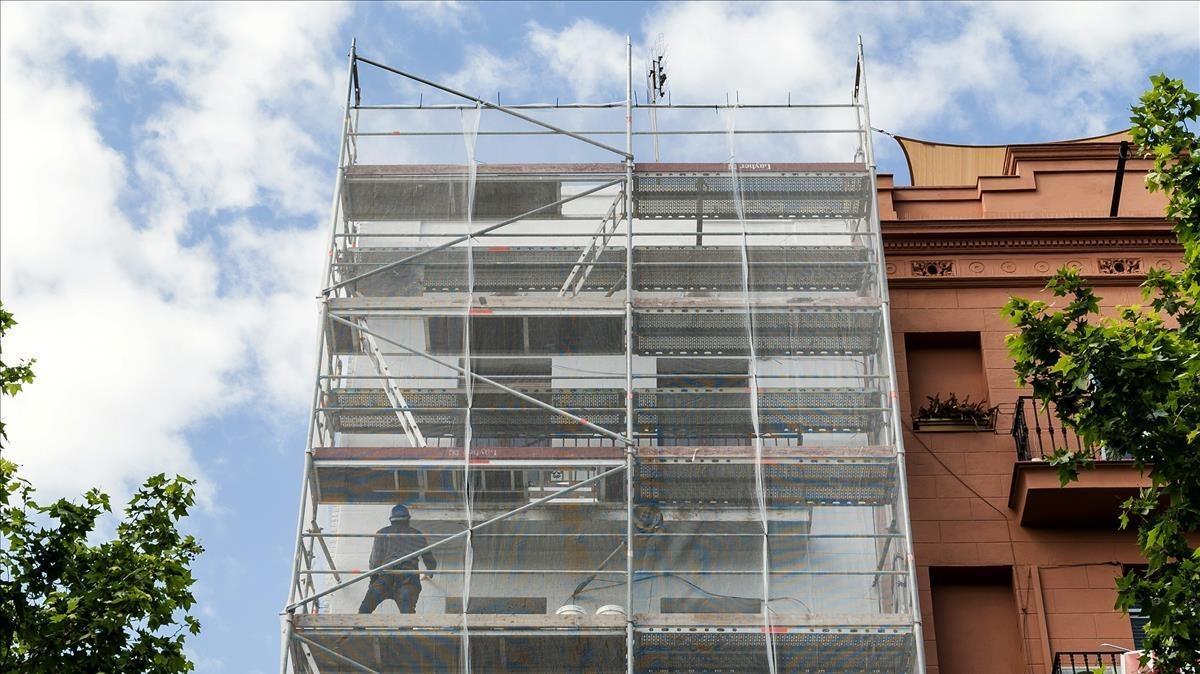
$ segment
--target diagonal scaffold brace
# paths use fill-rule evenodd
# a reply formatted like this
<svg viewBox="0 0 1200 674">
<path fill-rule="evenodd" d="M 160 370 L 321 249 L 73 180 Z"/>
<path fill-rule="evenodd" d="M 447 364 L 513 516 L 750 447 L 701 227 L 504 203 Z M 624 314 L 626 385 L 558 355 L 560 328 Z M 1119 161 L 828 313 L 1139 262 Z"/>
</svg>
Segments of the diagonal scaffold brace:
<svg viewBox="0 0 1200 674">
<path fill-rule="evenodd" d="M 632 160 L 633 156 L 630 152 L 611 146 L 578 133 L 567 130 L 521 113 L 497 103 L 491 102 L 459 91 L 418 76 L 355 54 L 354 58 L 355 62 L 362 62 L 380 69 L 420 83 L 473 102 L 484 107 L 501 112 L 556 133 L 564 135 L 616 154 L 625 159 Z"/>
<path fill-rule="evenodd" d="M 480 237 L 498 229 L 515 223 L 546 210 L 554 208 L 625 182 L 625 179 L 615 179 L 562 199 L 535 208 L 503 221 L 482 228 L 441 244 L 420 251 L 407 257 L 386 264 L 374 269 L 333 284 L 323 290 L 322 295 L 326 297 L 338 289 L 408 263 L 412 261 L 439 251 L 447 249 L 471 239 Z"/>
<path fill-rule="evenodd" d="M 413 552 L 378 566 L 293 603 L 285 608 L 285 612 L 292 612 L 301 607 L 314 601 L 372 576 L 382 571 L 388 570 L 408 560 L 414 559 L 451 541 L 467 537 L 472 533 L 508 519 L 528 510 L 546 503 L 625 470 L 627 465 L 620 465 L 536 499 L 528 503 L 450 535 Z"/>
<path fill-rule="evenodd" d="M 358 324 L 335 315 L 330 314 L 329 319 L 349 327 L 411 354 L 422 358 L 489 385 L 541 408 L 569 419 L 620 443 L 625 446 L 635 445 L 629 438 L 593 423 L 585 419 L 507 386 L 487 377 L 443 360 L 420 350 L 408 346 L 365 328 Z"/>
<path fill-rule="evenodd" d="M 380 673 L 352 659 L 297 633 L 293 633 L 291 636 L 303 644 L 317 649 L 339 661 L 349 665 L 362 672 L 369 674 L 380 674 Z"/>
</svg>

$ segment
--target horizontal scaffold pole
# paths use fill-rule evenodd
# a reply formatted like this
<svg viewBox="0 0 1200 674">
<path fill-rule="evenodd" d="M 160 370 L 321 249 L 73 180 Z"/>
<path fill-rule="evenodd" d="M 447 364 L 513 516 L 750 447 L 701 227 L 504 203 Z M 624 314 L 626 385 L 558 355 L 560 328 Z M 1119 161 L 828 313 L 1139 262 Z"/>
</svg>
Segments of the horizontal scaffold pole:
<svg viewBox="0 0 1200 674">
<path fill-rule="evenodd" d="M 476 103 L 485 107 L 502 112 L 536 125 L 614 153 L 624 158 L 632 160 L 634 155 L 606 144 L 558 127 L 508 108 L 502 105 L 484 100 L 406 72 L 356 55 L 356 60 L 415 81 Z"/>
<path fill-rule="evenodd" d="M 497 388 L 527 402 L 576 422 L 605 436 L 620 442 L 624 445 L 633 446 L 633 442 L 622 435 L 590 422 L 585 419 L 481 375 L 445 361 L 422 351 L 407 346 L 338 316 L 330 314 L 329 318 L 353 329 L 381 340 L 415 355 Z"/>
<path fill-rule="evenodd" d="M 704 103 L 633 103 L 631 107 L 635 109 L 690 109 L 711 110 L 734 109 L 851 109 L 861 107 L 858 103 L 827 103 L 823 104 L 783 103 L 776 104 Z M 613 102 L 589 103 L 528 103 L 508 104 L 503 106 L 509 110 L 524 109 L 542 109 L 547 110 L 570 109 L 608 109 L 623 108 L 627 105 L 624 100 Z M 444 110 L 457 111 L 475 108 L 461 104 L 420 104 L 391 104 L 355 105 L 354 108 L 360 110 L 397 110 L 430 111 Z"/>
<path fill-rule="evenodd" d="M 625 465 L 620 465 L 534 500 L 524 505 L 467 528 L 415 551 L 376 567 L 296 602 L 286 607 L 286 611 L 291 612 L 300 607 L 378 573 L 392 568 L 406 561 L 414 559 L 451 541 L 466 537 L 473 532 L 503 521 L 532 508 L 539 506 L 627 469 Z"/>
<path fill-rule="evenodd" d="M 407 263 L 435 252 L 446 249 L 470 239 L 479 237 L 505 226 L 513 224 L 545 210 L 551 209 L 619 184 L 623 183 L 625 179 L 616 179 L 571 196 L 535 208 L 508 219 L 458 237 L 452 240 L 421 251 L 397 261 L 389 263 L 367 272 L 336 283 L 322 291 L 322 295 L 327 296 L 337 289 Z"/>
</svg>

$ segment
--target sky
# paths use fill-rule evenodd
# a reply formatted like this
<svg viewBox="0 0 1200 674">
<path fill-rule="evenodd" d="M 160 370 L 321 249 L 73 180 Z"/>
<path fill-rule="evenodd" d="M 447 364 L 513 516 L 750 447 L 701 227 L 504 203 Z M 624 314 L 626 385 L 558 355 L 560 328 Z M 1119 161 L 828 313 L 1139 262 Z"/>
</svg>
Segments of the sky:
<svg viewBox="0 0 1200 674">
<path fill-rule="evenodd" d="M 655 44 L 665 45 L 673 101 L 844 102 L 852 85 L 858 35 L 867 53 L 872 124 L 893 133 L 954 143 L 1032 142 L 1095 135 L 1127 127 L 1128 108 L 1159 70 L 1200 88 L 1200 3 L 984 4 L 529 3 L 217 4 L 6 4 L 0 5 L 0 297 L 20 322 L 4 343 L 5 358 L 36 357 L 37 382 L 3 405 L 10 441 L 7 451 L 45 498 L 78 494 L 96 485 L 122 500 L 150 473 L 164 471 L 197 478 L 201 503 L 187 525 L 208 550 L 197 564 L 197 612 L 205 631 L 188 646 L 200 672 L 266 672 L 278 667 L 278 612 L 284 602 L 294 541 L 307 412 L 315 369 L 317 291 L 325 249 L 351 38 L 360 54 L 502 102 L 624 99 L 626 34 L 631 37 L 637 69 Z M 903 158 L 890 138 L 875 135 L 880 170 L 908 182 Z"/>
</svg>

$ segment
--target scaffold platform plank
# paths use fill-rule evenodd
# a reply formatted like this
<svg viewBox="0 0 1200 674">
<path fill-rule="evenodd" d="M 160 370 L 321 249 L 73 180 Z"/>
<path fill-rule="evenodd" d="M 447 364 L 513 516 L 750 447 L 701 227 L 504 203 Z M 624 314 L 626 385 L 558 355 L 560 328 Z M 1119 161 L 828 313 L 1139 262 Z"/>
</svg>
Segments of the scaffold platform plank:
<svg viewBox="0 0 1200 674">
<path fill-rule="evenodd" d="M 723 174 L 673 171 L 651 172 L 639 171 L 634 178 L 634 217 L 649 219 L 793 219 L 858 220 L 867 216 L 873 189 L 868 173 L 859 171 L 843 172 L 739 172 L 736 178 L 730 173 Z"/>
<path fill-rule="evenodd" d="M 904 627 L 869 628 L 859 627 L 833 628 L 788 628 L 760 626 L 757 632 L 689 627 L 657 631 L 637 631 L 635 635 L 635 670 L 647 674 L 718 672 L 759 673 L 777 672 L 825 674 L 910 674 L 915 649 L 912 629 Z M 772 652 L 775 659 L 774 667 L 767 661 Z"/>
<path fill-rule="evenodd" d="M 635 426 L 643 432 L 667 438 L 752 436 L 755 429 L 749 388 L 663 388 L 634 392 Z M 806 432 L 869 432 L 877 430 L 883 419 L 882 393 L 878 390 L 827 387 L 815 388 L 761 389 L 757 396 L 759 432 L 794 438 Z M 502 391 L 478 387 L 471 393 L 470 420 L 473 438 L 523 438 L 592 436 L 595 432 L 574 420 Z M 335 388 L 330 391 L 323 407 L 335 431 L 353 433 L 398 433 L 404 431 L 384 388 Z M 614 388 L 522 388 L 521 393 L 618 433 L 623 428 L 625 417 L 625 390 Z M 403 389 L 398 389 L 425 437 L 458 437 L 464 433 L 467 422 L 468 392 L 464 389 Z"/>
<path fill-rule="evenodd" d="M 640 309 L 634 313 L 633 334 L 636 354 L 645 355 L 714 355 L 749 356 L 752 352 L 749 334 L 752 323 L 754 336 L 753 353 L 758 356 L 817 355 L 861 355 L 877 353 L 880 348 L 881 314 L 879 308 L 827 307 L 813 305 L 782 309 L 752 309 L 751 314 L 733 309 L 700 311 L 684 309 Z"/>
<path fill-rule="evenodd" d="M 446 616 L 309 614 L 295 617 L 295 629 L 297 634 L 377 672 L 398 674 L 461 671 L 463 651 L 468 650 L 472 671 L 499 672 L 618 674 L 625 671 L 625 621 L 623 616 L 491 615 L 450 615 Z M 320 674 L 358 673 L 362 671 L 316 648 L 309 648 Z M 469 638 L 464 637 L 463 626 L 469 628 Z"/>
<path fill-rule="evenodd" d="M 517 503 L 532 497 L 522 485 L 542 480 L 553 471 L 584 470 L 597 471 L 623 463 L 623 449 L 618 447 L 476 447 L 468 458 L 461 447 L 335 447 L 314 449 L 314 465 L 319 502 L 328 503 L 389 503 L 399 498 L 438 503 L 457 498 L 454 477 L 467 461 L 476 473 L 502 471 L 526 475 L 526 479 L 496 479 L 476 491 L 477 500 L 499 499 Z M 897 470 L 893 447 L 799 447 L 769 447 L 761 450 L 765 494 L 769 506 L 886 504 L 894 501 Z M 666 508 L 688 506 L 717 508 L 746 507 L 755 503 L 755 449 L 747 447 L 638 447 L 635 477 L 636 500 Z M 623 498 L 623 476 L 617 475 L 588 493 L 590 499 L 608 503 Z"/>
<path fill-rule="evenodd" d="M 791 219 L 858 220 L 867 216 L 873 187 L 868 171 L 856 164 L 758 164 L 740 164 L 736 178 L 725 164 L 663 164 L 638 166 L 634 172 L 634 217 L 674 219 Z M 346 168 L 343 205 L 346 220 L 466 220 L 468 207 L 470 171 L 467 165 L 356 165 Z M 472 216 L 477 220 L 509 218 L 555 202 L 567 194 L 564 186 L 585 179 L 620 178 L 620 165 L 598 164 L 514 164 L 477 166 L 474 180 Z M 545 219 L 563 216 L 561 208 L 549 208 L 529 217 Z"/>
<path fill-rule="evenodd" d="M 862 292 L 868 286 L 874 264 L 863 246 L 749 246 L 749 279 L 744 272 L 741 248 L 734 246 L 656 246 L 634 248 L 634 286 L 637 291 L 740 292 L 746 287 L 755 292 Z M 555 246 L 488 246 L 481 244 L 471 248 L 469 271 L 466 247 L 441 250 L 385 270 L 353 284 L 351 291 L 365 297 L 389 296 L 404 297 L 433 292 L 487 292 L 491 293 L 558 292 L 578 260 L 581 247 Z M 335 278 L 349 278 L 416 255 L 425 249 L 414 247 L 365 247 L 340 250 L 334 265 Z M 597 256 L 578 291 L 589 292 L 609 291 L 624 284 L 626 253 L 625 247 L 609 246 Z"/>
<path fill-rule="evenodd" d="M 523 176 L 598 175 L 610 175 L 614 177 L 624 177 L 624 163 L 490 163 L 476 167 L 477 176 L 486 178 L 495 175 Z M 370 178 L 416 176 L 453 176 L 466 179 L 470 172 L 470 166 L 466 164 L 352 164 L 345 168 L 347 178 Z"/>
<path fill-rule="evenodd" d="M 467 614 L 452 615 L 438 614 L 433 615 L 415 614 L 342 614 L 320 613 L 316 614 L 298 614 L 295 618 L 295 627 L 299 630 L 344 630 L 399 631 L 416 629 L 443 631 L 454 633 L 461 632 L 464 626 L 471 630 L 544 629 L 548 630 L 577 629 L 619 630 L 623 635 L 626 621 L 624 616 L 615 615 Z"/>
<path fill-rule="evenodd" d="M 559 616 L 555 615 L 380 615 L 307 614 L 295 616 L 295 633 L 377 672 L 404 672 L 453 671 L 460 667 L 464 646 L 469 650 L 472 670 L 553 673 L 568 671 L 613 674 L 625 671 L 625 618 L 620 615 Z M 867 672 L 908 674 L 915 649 L 910 617 L 885 615 L 773 615 L 769 627 L 761 615 L 713 614 L 639 614 L 634 621 L 634 652 L 636 672 L 769 672 L 767 638 L 776 659 L 776 671 L 835 673 Z M 352 666 L 312 647 L 313 662 L 322 674 L 357 671 Z M 464 638 L 464 624 L 470 635 Z"/>
<path fill-rule="evenodd" d="M 394 313 L 419 312 L 430 315 L 460 315 L 467 312 L 474 316 L 486 316 L 495 314 L 549 311 L 562 315 L 613 312 L 623 308 L 625 297 L 579 296 L 573 298 L 543 295 L 530 295 L 471 297 L 464 293 L 447 293 L 440 296 L 330 298 L 330 309 L 336 312 L 379 313 Z M 674 309 L 693 312 L 722 310 L 745 313 L 747 306 L 755 311 L 790 310 L 846 310 L 877 309 L 882 305 L 878 297 L 849 295 L 816 296 L 759 294 L 748 297 L 741 295 L 710 295 L 706 294 L 671 296 L 640 293 L 633 297 L 634 310 Z"/>
<path fill-rule="evenodd" d="M 761 466 L 762 494 L 767 505 L 777 507 L 792 505 L 885 505 L 894 502 L 896 495 L 896 462 L 892 459 L 863 460 L 847 459 L 814 463 L 766 462 Z M 753 459 L 740 461 L 725 459 L 718 461 L 642 461 L 637 464 L 634 478 L 636 502 L 668 505 L 754 506 L 758 499 L 756 467 Z"/>
<path fill-rule="evenodd" d="M 607 178 L 617 179 L 623 175 L 623 165 L 599 164 L 512 164 L 477 167 L 473 186 L 469 185 L 471 176 L 467 165 L 353 165 L 346 168 L 342 197 L 343 216 L 349 221 L 379 221 L 420 220 L 465 221 L 469 215 L 478 220 L 512 218 L 556 202 L 566 196 L 564 186 L 583 180 L 593 182 Z M 561 205 L 529 215 L 528 219 L 550 219 L 563 217 Z"/>
</svg>

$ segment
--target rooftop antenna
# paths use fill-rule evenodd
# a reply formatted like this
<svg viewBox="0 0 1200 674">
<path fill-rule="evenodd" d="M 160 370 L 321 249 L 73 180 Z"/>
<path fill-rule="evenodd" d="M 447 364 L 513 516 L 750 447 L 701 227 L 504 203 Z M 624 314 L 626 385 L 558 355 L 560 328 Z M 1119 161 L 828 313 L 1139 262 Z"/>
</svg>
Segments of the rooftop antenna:
<svg viewBox="0 0 1200 674">
<path fill-rule="evenodd" d="M 666 86 L 667 80 L 665 53 L 666 49 L 664 35 L 659 34 L 652 48 L 647 73 L 647 100 L 650 105 L 649 112 L 653 144 L 654 162 L 660 161 L 659 141 L 657 125 L 657 109 L 655 105 L 668 95 Z"/>
</svg>

